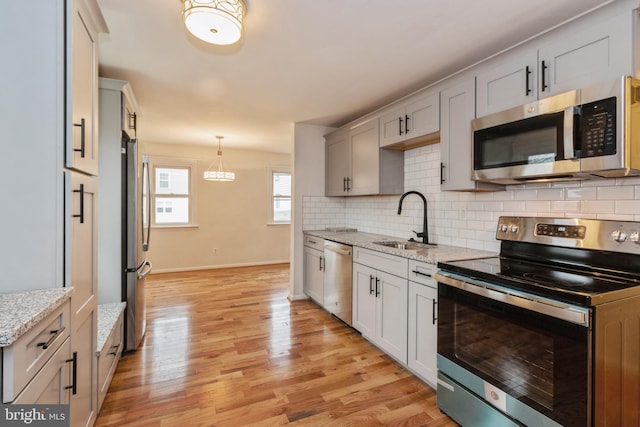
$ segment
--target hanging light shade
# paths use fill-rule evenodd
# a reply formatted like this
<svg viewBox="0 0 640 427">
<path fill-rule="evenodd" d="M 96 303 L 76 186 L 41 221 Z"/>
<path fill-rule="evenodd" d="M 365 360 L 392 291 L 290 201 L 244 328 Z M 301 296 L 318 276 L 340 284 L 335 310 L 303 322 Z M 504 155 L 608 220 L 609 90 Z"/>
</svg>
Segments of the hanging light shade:
<svg viewBox="0 0 640 427">
<path fill-rule="evenodd" d="M 221 136 L 215 136 L 218 140 L 217 168 L 213 168 L 215 160 L 204 173 L 204 179 L 211 181 L 235 181 L 235 172 L 224 171 L 223 166 L 222 159 L 221 140 L 225 137 Z"/>
<path fill-rule="evenodd" d="M 184 23 L 189 32 L 199 39 L 209 43 L 221 45 L 228 45 L 236 42 L 241 38 L 243 30 L 243 21 L 246 10 L 246 6 L 243 0 L 183 0 L 183 17 Z"/>
</svg>

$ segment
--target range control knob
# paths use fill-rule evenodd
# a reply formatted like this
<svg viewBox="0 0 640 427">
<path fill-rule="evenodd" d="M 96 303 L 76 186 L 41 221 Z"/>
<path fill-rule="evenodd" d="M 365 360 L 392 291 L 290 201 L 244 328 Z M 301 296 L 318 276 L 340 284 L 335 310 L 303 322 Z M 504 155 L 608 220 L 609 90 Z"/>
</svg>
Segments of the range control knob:
<svg viewBox="0 0 640 427">
<path fill-rule="evenodd" d="M 512 233 L 516 233 L 520 230 L 519 229 L 518 225 L 514 224 L 511 224 L 509 228 L 509 229 Z"/>
<path fill-rule="evenodd" d="M 498 227 L 498 231 L 503 232 L 507 232 L 508 230 L 508 226 L 505 224 L 499 224 Z"/>
<path fill-rule="evenodd" d="M 616 230 L 611 233 L 611 237 L 614 241 L 622 243 L 622 242 L 626 241 L 627 237 L 627 234 L 624 232 L 620 230 Z"/>
<path fill-rule="evenodd" d="M 640 233 L 638 232 L 632 232 L 630 236 L 630 240 L 635 243 L 638 244 L 640 244 Z"/>
</svg>

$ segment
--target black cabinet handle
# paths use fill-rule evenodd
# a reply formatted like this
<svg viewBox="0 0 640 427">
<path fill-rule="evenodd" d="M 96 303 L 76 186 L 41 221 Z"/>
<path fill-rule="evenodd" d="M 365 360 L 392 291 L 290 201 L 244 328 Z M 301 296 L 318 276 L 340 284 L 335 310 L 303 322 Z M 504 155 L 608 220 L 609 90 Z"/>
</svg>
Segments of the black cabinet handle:
<svg viewBox="0 0 640 427">
<path fill-rule="evenodd" d="M 374 276 L 370 275 L 370 287 L 369 291 L 370 295 L 373 294 L 374 291 L 373 286 L 373 282 Z"/>
<path fill-rule="evenodd" d="M 444 184 L 445 182 L 444 176 L 444 172 L 445 164 L 441 162 L 440 169 L 440 184 Z"/>
<path fill-rule="evenodd" d="M 112 345 L 111 349 L 115 349 L 113 351 L 108 353 L 110 355 L 117 355 L 118 350 L 120 346 L 120 344 L 118 344 L 113 346 Z"/>
<path fill-rule="evenodd" d="M 347 177 L 346 180 L 346 191 L 350 191 L 351 190 L 351 186 L 350 181 L 351 183 L 351 178 Z"/>
<path fill-rule="evenodd" d="M 72 217 L 76 218 L 80 218 L 80 224 L 84 223 L 84 196 L 85 192 L 84 189 L 84 184 L 80 184 L 80 186 L 78 190 L 73 190 L 74 193 L 80 193 L 80 213 L 78 214 L 73 214 Z"/>
<path fill-rule="evenodd" d="M 434 277 L 430 274 L 421 272 L 416 269 L 417 270 L 413 270 L 412 273 L 426 277 L 430 278 Z"/>
<path fill-rule="evenodd" d="M 544 59 L 541 63 L 541 89 L 543 92 L 550 87 L 548 85 L 546 82 L 546 72 L 548 68 Z"/>
<path fill-rule="evenodd" d="M 375 279 L 375 290 L 376 298 L 380 296 L 380 292 L 379 288 L 380 280 L 377 276 Z"/>
<path fill-rule="evenodd" d="M 409 120 L 409 116 L 405 114 L 405 134 L 408 134 L 409 130 L 408 126 Z"/>
<path fill-rule="evenodd" d="M 437 321 L 436 310 L 437 306 L 437 302 L 434 298 L 434 300 L 432 300 L 432 324 L 435 325 Z"/>
<path fill-rule="evenodd" d="M 75 148 L 74 149 L 73 151 L 80 152 L 81 158 L 85 158 L 85 120 L 86 119 L 82 118 L 80 123 L 79 124 L 75 123 L 72 125 L 75 127 L 80 127 L 81 131 L 81 145 L 79 149 Z"/>
<path fill-rule="evenodd" d="M 402 125 L 403 121 L 402 117 L 400 117 L 398 118 L 399 128 L 399 135 L 402 135 L 403 134 Z"/>
<path fill-rule="evenodd" d="M 324 261 L 325 261 L 323 256 L 320 256 L 319 259 L 319 270 L 322 271 L 324 270 Z"/>
<path fill-rule="evenodd" d="M 72 363 L 72 383 L 70 386 L 66 386 L 65 389 L 71 389 L 73 395 L 77 395 L 77 352 L 73 352 L 72 358 L 70 359 L 65 360 L 66 363 Z"/>
<path fill-rule="evenodd" d="M 530 95 L 532 91 L 530 83 L 531 70 L 529 66 L 526 66 L 525 73 L 526 88 L 525 93 L 526 96 Z"/>
<path fill-rule="evenodd" d="M 63 326 L 62 328 L 58 330 L 54 330 L 50 331 L 51 336 L 50 337 L 46 342 L 41 342 L 37 343 L 37 347 L 42 347 L 43 350 L 46 350 L 53 342 L 57 337 L 65 328 Z"/>
</svg>

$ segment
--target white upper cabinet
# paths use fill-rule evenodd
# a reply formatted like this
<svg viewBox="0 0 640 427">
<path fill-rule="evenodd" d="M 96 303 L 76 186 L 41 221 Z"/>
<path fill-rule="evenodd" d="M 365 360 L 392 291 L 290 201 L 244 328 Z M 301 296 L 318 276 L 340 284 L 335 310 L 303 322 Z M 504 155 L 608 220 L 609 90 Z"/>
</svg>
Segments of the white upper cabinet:
<svg viewBox="0 0 640 427">
<path fill-rule="evenodd" d="M 478 117 L 521 105 L 546 97 L 624 75 L 637 75 L 635 33 L 637 21 L 637 13 L 631 10 L 612 10 L 605 8 L 576 21 L 570 23 L 486 62 L 478 67 L 476 111 Z"/>
<path fill-rule="evenodd" d="M 379 145 L 379 136 L 378 117 L 357 124 L 347 130 L 340 130 L 326 136 L 325 196 L 353 196 L 383 194 L 402 194 L 404 186 L 404 155 L 401 151 L 381 149 Z"/>
<path fill-rule="evenodd" d="M 71 101 L 67 107 L 72 122 L 68 124 L 69 133 L 66 140 L 65 166 L 74 169 L 93 175 L 98 175 L 98 131 L 97 127 L 98 115 L 98 66 L 96 46 L 96 32 L 89 10 L 83 1 L 76 0 L 72 2 L 73 6 L 69 8 L 70 34 L 67 41 L 68 63 L 68 97 Z"/>
<path fill-rule="evenodd" d="M 419 145 L 422 137 L 439 131 L 440 127 L 440 117 L 439 92 L 432 92 L 430 93 L 421 93 L 414 95 L 394 106 L 380 116 L 380 147 L 389 147 L 397 144 L 401 148 L 409 148 L 414 145 Z"/>
</svg>

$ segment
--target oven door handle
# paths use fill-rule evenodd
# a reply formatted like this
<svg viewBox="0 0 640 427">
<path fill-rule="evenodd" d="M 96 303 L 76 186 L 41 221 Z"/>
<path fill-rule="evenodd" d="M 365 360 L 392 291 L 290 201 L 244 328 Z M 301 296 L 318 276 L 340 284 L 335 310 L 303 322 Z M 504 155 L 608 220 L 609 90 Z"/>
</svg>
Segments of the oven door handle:
<svg viewBox="0 0 640 427">
<path fill-rule="evenodd" d="M 459 289 L 484 297 L 528 310 L 547 315 L 586 327 L 590 325 L 590 313 L 589 309 L 565 304 L 557 301 L 553 301 L 532 295 L 493 286 L 489 283 L 470 279 L 466 277 L 461 277 L 440 271 L 435 276 L 439 284 L 447 285 Z"/>
</svg>

